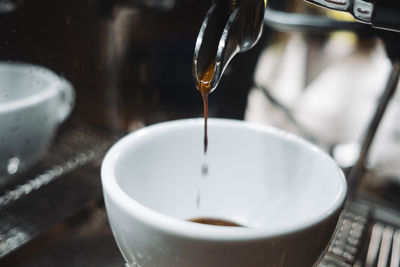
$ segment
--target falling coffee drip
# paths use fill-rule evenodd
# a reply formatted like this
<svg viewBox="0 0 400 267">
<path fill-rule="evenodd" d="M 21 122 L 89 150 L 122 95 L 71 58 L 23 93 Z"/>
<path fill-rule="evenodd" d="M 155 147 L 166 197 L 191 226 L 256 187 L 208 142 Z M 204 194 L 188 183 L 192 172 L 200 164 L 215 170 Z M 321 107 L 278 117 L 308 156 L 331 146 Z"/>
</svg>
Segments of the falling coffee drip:
<svg viewBox="0 0 400 267">
<path fill-rule="evenodd" d="M 197 87 L 200 92 L 202 96 L 204 107 L 204 154 L 205 156 L 207 152 L 208 142 L 207 131 L 208 109 L 208 96 L 211 90 L 211 81 L 214 74 L 214 69 L 215 65 L 213 62 L 207 69 L 204 74 L 199 81 Z M 208 165 L 207 163 L 203 163 L 201 167 L 201 174 L 204 179 L 208 176 Z M 200 210 L 201 196 L 201 190 L 199 189 L 197 193 L 196 202 L 196 209 Z"/>
<path fill-rule="evenodd" d="M 207 129 L 208 111 L 208 93 L 202 93 L 202 95 L 204 106 L 204 153 L 208 152 L 207 151 L 208 143 Z"/>
<path fill-rule="evenodd" d="M 202 96 L 204 107 L 204 153 L 208 152 L 207 151 L 208 142 L 207 131 L 208 108 L 208 96 L 211 90 L 211 81 L 213 77 L 215 64 L 213 63 L 208 67 L 203 76 L 200 80 L 198 85 L 198 89 L 200 92 Z"/>
</svg>

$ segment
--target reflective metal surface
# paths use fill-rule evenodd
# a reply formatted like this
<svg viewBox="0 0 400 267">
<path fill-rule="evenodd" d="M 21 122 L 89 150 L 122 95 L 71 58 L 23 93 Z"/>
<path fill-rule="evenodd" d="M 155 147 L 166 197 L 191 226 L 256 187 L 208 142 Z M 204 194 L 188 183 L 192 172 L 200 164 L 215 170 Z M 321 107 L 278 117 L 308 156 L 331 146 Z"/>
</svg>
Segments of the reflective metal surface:
<svg viewBox="0 0 400 267">
<path fill-rule="evenodd" d="M 327 8 L 352 14 L 355 19 L 363 23 L 370 24 L 372 27 L 395 32 L 400 32 L 400 20 L 399 16 L 400 12 L 400 6 L 397 0 L 380 0 L 376 1 L 362 0 L 305 0 L 316 5 Z"/>
<path fill-rule="evenodd" d="M 229 63 L 236 54 L 240 52 L 246 52 L 254 46 L 260 38 L 263 27 L 263 20 L 265 9 L 265 2 L 262 0 L 245 0 L 241 1 L 218 1 L 210 7 L 205 17 L 198 36 L 196 42 L 193 61 L 193 75 L 196 88 L 210 66 L 214 65 L 214 73 L 210 84 L 211 92 L 215 90 L 221 79 L 223 74 Z"/>
<path fill-rule="evenodd" d="M 45 233 L 55 224 L 65 219 L 83 208 L 87 203 L 95 201 L 101 198 L 101 190 L 98 171 L 101 159 L 107 149 L 115 139 L 110 135 L 95 130 L 83 125 L 71 128 L 58 138 L 49 152 L 35 168 L 22 174 L 18 177 L 9 177 L 10 181 L 0 192 L 0 259 L 16 249 L 24 245 L 39 235 Z"/>
</svg>

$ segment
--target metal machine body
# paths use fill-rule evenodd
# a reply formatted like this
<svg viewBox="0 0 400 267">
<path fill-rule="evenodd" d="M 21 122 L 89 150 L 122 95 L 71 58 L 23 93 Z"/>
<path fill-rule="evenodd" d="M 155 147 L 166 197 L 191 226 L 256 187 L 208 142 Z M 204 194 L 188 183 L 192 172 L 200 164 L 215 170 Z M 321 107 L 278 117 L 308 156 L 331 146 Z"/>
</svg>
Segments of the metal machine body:
<svg viewBox="0 0 400 267">
<path fill-rule="evenodd" d="M 351 13 L 354 17 L 354 18 L 363 23 L 369 24 L 373 27 L 387 30 L 399 32 L 400 30 L 400 2 L 395 0 L 324 0 L 306 0 L 309 2 L 324 7 L 340 11 Z"/>
</svg>

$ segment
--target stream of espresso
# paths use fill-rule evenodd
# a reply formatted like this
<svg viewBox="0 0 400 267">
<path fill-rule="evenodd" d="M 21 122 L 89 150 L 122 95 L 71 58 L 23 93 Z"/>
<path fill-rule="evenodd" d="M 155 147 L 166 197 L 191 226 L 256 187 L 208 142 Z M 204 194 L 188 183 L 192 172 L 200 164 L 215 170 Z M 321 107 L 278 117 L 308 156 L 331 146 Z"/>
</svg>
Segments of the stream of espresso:
<svg viewBox="0 0 400 267">
<path fill-rule="evenodd" d="M 198 89 L 202 96 L 204 107 L 204 155 L 206 155 L 207 151 L 208 142 L 207 131 L 208 107 L 208 96 L 211 90 L 211 81 L 213 77 L 214 73 L 215 64 L 213 63 L 208 67 L 203 76 L 200 80 L 198 84 Z M 235 223 L 230 221 L 213 218 L 204 218 L 200 217 L 198 218 L 190 219 L 189 221 L 202 224 L 206 224 L 218 226 L 227 226 L 240 227 L 241 225 Z M 207 177 L 209 171 L 207 161 L 201 165 L 201 174 L 203 178 Z M 201 189 L 199 189 L 197 193 L 196 202 L 196 208 L 198 209 L 200 208 L 201 194 Z"/>
<path fill-rule="evenodd" d="M 211 81 L 214 74 L 214 70 L 215 64 L 211 64 L 200 79 L 197 87 L 200 92 L 202 96 L 204 108 L 204 156 L 206 156 L 208 144 L 207 124 L 208 116 L 208 96 L 211 90 Z M 203 162 L 202 166 L 201 167 L 201 174 L 204 179 L 208 176 L 208 166 L 207 162 Z M 196 202 L 196 208 L 200 210 L 201 194 L 201 188 L 200 188 L 197 193 Z"/>
<path fill-rule="evenodd" d="M 198 89 L 200 92 L 202 96 L 204 107 L 204 153 L 208 152 L 207 151 L 208 144 L 207 129 L 208 109 L 208 96 L 210 92 L 211 88 L 211 81 L 214 74 L 214 69 L 215 65 L 213 62 L 208 68 L 205 72 L 203 76 L 200 80 L 198 85 Z"/>
</svg>

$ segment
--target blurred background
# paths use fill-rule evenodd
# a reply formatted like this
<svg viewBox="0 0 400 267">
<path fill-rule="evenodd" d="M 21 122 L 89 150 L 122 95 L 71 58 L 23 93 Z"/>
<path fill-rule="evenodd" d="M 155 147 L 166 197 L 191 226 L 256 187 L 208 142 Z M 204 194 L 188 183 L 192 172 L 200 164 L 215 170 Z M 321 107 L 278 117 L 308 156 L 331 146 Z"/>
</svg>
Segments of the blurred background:
<svg viewBox="0 0 400 267">
<path fill-rule="evenodd" d="M 68 81 L 74 93 L 69 116 L 60 122 L 37 160 L 23 168 L 16 152 L 2 163 L 7 171 L 0 174 L 0 266 L 124 266 L 124 262 L 113 239 L 104 210 L 100 180 L 100 164 L 105 152 L 120 137 L 139 128 L 162 121 L 203 116 L 203 106 L 200 93 L 196 90 L 192 75 L 193 53 L 197 35 L 211 1 L 179 0 L 79 0 L 61 1 L 39 0 L 0 0 L 0 63 L 7 67 L 25 64 L 44 67 L 57 77 Z M 358 162 L 362 165 L 341 222 L 338 233 L 320 266 L 399 266 L 400 260 L 400 155 L 399 94 L 384 96 L 391 76 L 395 91 L 399 74 L 396 70 L 398 33 L 388 33 L 357 22 L 348 14 L 317 7 L 298 0 L 270 0 L 266 14 L 263 34 L 255 47 L 250 51 L 236 56 L 226 70 L 218 87 L 209 97 L 211 117 L 231 118 L 267 124 L 284 129 L 306 138 L 328 152 L 347 173 L 351 173 L 364 148 L 365 140 L 382 99 L 390 99 L 374 135 L 366 159 Z M 17 90 L 0 73 L 0 152 L 9 141 L 3 117 L 12 116 L 1 108 L 8 100 L 5 92 Z M 38 122 L 34 127 L 43 128 Z"/>
</svg>

